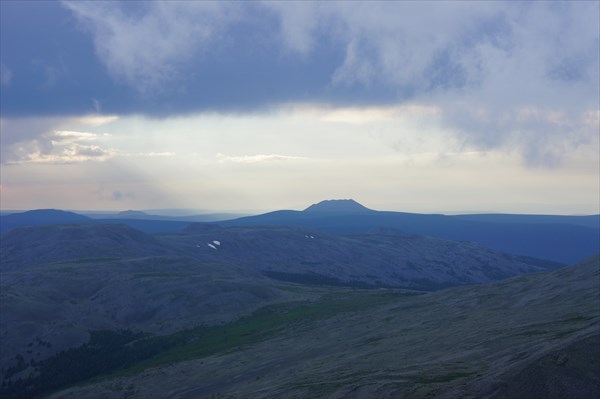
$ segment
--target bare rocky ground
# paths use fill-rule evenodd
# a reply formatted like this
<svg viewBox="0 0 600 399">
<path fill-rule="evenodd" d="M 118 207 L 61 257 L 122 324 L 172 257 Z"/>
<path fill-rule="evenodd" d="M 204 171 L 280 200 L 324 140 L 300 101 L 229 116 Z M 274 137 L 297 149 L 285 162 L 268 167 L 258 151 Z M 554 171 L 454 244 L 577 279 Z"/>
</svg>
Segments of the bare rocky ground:
<svg viewBox="0 0 600 399">
<path fill-rule="evenodd" d="M 159 241 L 179 252 L 198 259 L 233 263 L 284 280 L 298 282 L 318 282 L 320 277 L 324 281 L 341 285 L 398 287 L 425 290 L 437 289 L 458 285 L 488 282 L 528 273 L 553 269 L 562 266 L 553 262 L 513 255 L 493 250 L 471 242 L 460 242 L 415 235 L 408 235 L 392 229 L 380 230 L 369 234 L 347 235 L 330 234 L 314 230 L 280 226 L 258 227 L 223 227 L 198 224 L 190 226 L 183 234 L 157 235 Z"/>
<path fill-rule="evenodd" d="M 289 323 L 276 334 L 262 341 L 191 360 L 170 363 L 136 372 L 124 373 L 96 383 L 71 388 L 55 394 L 51 398 L 307 398 L 480 398 L 509 398 L 534 397 L 561 398 L 567 397 L 594 398 L 600 393 L 599 342 L 600 331 L 600 256 L 578 265 L 550 272 L 528 275 L 490 284 L 452 288 L 424 295 L 396 297 L 385 303 L 353 311 L 347 309 L 324 318 Z M 375 289 L 364 295 L 381 295 Z"/>
</svg>

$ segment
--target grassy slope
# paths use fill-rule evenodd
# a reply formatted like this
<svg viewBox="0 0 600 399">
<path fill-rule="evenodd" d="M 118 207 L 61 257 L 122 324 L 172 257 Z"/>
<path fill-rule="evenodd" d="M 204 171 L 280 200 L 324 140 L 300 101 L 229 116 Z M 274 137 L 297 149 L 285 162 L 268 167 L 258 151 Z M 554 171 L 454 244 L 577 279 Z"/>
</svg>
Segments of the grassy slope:
<svg viewBox="0 0 600 399">
<path fill-rule="evenodd" d="M 173 352 L 162 361 L 174 361 L 168 365 L 152 368 L 133 375 L 123 375 L 99 383 L 62 392 L 54 397 L 104 397 L 109 398 L 134 397 L 145 398 L 160 397 L 183 398 L 214 397 L 248 398 L 357 397 L 463 397 L 503 395 L 520 389 L 510 384 L 519 370 L 527 370 L 547 357 L 578 345 L 593 341 L 599 330 L 600 322 L 599 257 L 581 265 L 548 273 L 520 277 L 494 284 L 456 288 L 426 295 L 395 298 L 389 303 L 376 301 L 362 310 L 354 306 L 365 301 L 360 296 L 342 301 L 352 307 L 320 313 L 315 319 L 311 306 L 298 308 L 277 323 L 277 332 L 271 335 L 273 324 L 261 325 L 252 333 L 265 334 L 261 339 L 240 345 L 234 340 L 216 354 L 196 352 L 191 348 Z M 576 383 L 593 390 L 597 388 L 598 371 L 573 371 Z M 178 360 L 196 356 L 202 358 L 174 363 Z M 330 301 L 320 303 L 326 310 Z M 374 299 L 380 293 L 373 291 Z"/>
<path fill-rule="evenodd" d="M 342 289 L 328 290 L 316 288 L 289 287 L 292 291 L 302 291 L 305 297 L 322 296 L 316 301 L 298 301 L 269 305 L 233 322 L 219 325 L 207 326 L 203 325 L 163 336 L 151 336 L 125 331 L 92 331 L 90 343 L 64 352 L 35 365 L 40 375 L 22 384 L 11 385 L 2 391 L 3 397 L 16 398 L 33 389 L 26 386 L 34 387 L 36 395 L 88 379 L 101 380 L 131 374 L 152 367 L 162 366 L 186 360 L 206 357 L 218 353 L 227 353 L 283 334 L 291 328 L 313 328 L 317 321 L 347 312 L 353 312 L 378 306 L 407 295 L 417 295 L 413 292 L 404 292 L 396 290 L 360 290 Z"/>
<path fill-rule="evenodd" d="M 167 334 L 200 324 L 211 325 L 228 322 L 268 304 L 302 297 L 296 293 L 279 290 L 260 275 L 229 265 L 200 261 L 185 257 L 165 256 L 130 259 L 82 259 L 56 262 L 4 273 L 0 282 L 0 370 L 15 365 L 15 356 L 22 355 L 26 363 L 42 360 L 59 351 L 85 343 L 90 337 L 89 330 L 107 330 L 128 329 L 159 334 Z"/>
</svg>

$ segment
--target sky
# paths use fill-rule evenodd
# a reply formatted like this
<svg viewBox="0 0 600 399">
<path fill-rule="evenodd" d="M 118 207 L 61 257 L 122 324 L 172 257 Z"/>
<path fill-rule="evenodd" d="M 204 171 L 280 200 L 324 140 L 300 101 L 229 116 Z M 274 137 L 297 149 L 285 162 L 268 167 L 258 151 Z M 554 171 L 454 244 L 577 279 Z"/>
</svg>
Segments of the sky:
<svg viewBox="0 0 600 399">
<path fill-rule="evenodd" d="M 517 213 L 600 214 L 600 1 L 474 2 L 470 1 L 326 2 L 211 2 L 189 1 L 150 2 L 0 1 L 0 209 L 7 210 L 50 208 L 77 210 L 107 210 L 181 208 L 214 211 L 261 211 L 304 208 L 323 199 L 352 198 L 372 209 L 427 213 L 494 212 Z"/>
</svg>

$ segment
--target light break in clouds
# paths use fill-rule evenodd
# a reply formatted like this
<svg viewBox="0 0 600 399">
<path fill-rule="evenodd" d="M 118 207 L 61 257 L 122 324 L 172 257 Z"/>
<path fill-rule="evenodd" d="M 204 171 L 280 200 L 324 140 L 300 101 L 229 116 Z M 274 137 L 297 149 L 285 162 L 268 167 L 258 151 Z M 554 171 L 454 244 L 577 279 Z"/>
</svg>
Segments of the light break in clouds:
<svg viewBox="0 0 600 399">
<path fill-rule="evenodd" d="M 303 157 L 282 155 L 274 154 L 259 154 L 253 155 L 231 156 L 226 155 L 219 153 L 215 156 L 219 162 L 251 163 L 267 162 L 276 161 L 282 161 L 307 160 L 308 158 Z"/>
</svg>

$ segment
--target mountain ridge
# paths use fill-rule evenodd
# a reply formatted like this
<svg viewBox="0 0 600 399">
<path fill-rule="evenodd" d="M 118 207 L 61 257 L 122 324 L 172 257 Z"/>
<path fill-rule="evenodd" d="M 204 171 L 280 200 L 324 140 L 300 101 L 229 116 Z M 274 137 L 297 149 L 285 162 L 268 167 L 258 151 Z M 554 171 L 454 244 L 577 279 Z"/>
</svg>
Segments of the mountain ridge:
<svg viewBox="0 0 600 399">
<path fill-rule="evenodd" d="M 466 215 L 417 214 L 413 213 L 371 210 L 352 200 L 327 200 L 310 206 L 303 211 L 281 210 L 258 215 L 234 218 L 229 214 L 225 220 L 222 215 L 199 215 L 195 217 L 175 218 L 150 215 L 144 216 L 138 213 L 125 213 L 129 218 L 116 214 L 98 218 L 98 214 L 91 219 L 72 212 L 53 210 L 54 217 L 44 217 L 45 209 L 0 216 L 0 233 L 5 234 L 9 231 L 20 226 L 46 224 L 75 223 L 122 223 L 148 233 L 178 232 L 195 222 L 218 223 L 224 226 L 283 225 L 315 229 L 330 233 L 353 234 L 365 233 L 381 228 L 392 228 L 408 234 L 426 235 L 445 239 L 476 242 L 485 246 L 513 254 L 546 259 L 562 263 L 574 263 L 600 251 L 600 215 L 580 216 L 492 214 Z"/>
<path fill-rule="evenodd" d="M 9 214 L 0 216 L 0 234 L 3 234 L 13 229 L 18 227 L 38 225 L 76 223 L 92 222 L 92 219 L 86 216 L 73 212 L 56 209 L 37 209 L 23 212 Z"/>
<path fill-rule="evenodd" d="M 282 225 L 317 229 L 328 233 L 349 234 L 365 233 L 380 228 L 393 228 L 408 234 L 416 234 L 452 240 L 476 242 L 487 247 L 513 254 L 546 259 L 562 263 L 572 264 L 584 259 L 600 251 L 600 228 L 591 227 L 600 216 L 594 215 L 587 217 L 565 216 L 547 220 L 543 223 L 535 223 L 536 217 L 523 217 L 517 216 L 509 222 L 498 222 L 499 216 L 475 216 L 461 217 L 436 214 L 422 214 L 387 211 L 374 211 L 351 213 L 293 211 L 289 210 L 281 210 L 258 215 L 217 222 L 224 226 L 245 226 Z"/>
</svg>

